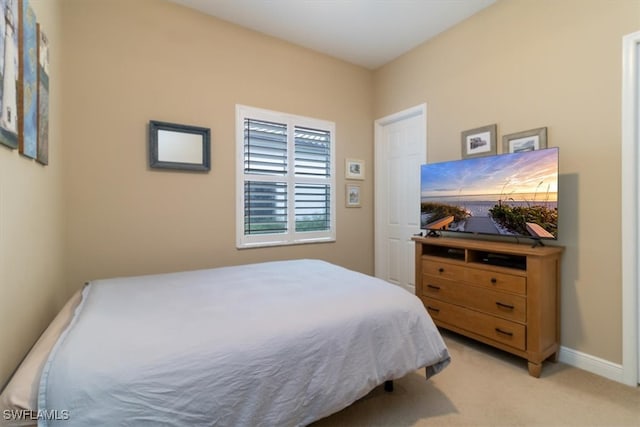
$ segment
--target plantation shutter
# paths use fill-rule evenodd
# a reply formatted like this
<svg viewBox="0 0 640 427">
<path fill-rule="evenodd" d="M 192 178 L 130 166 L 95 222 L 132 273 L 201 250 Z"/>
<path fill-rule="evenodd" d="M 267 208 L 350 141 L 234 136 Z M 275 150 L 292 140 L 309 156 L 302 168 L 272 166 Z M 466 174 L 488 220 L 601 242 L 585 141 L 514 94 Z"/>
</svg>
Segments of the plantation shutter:
<svg viewBox="0 0 640 427">
<path fill-rule="evenodd" d="M 295 127 L 295 172 L 296 176 L 307 176 L 327 178 L 330 177 L 331 162 L 330 139 L 330 133 L 326 131 L 317 130 Z"/>
<path fill-rule="evenodd" d="M 287 172 L 287 124 L 275 123 L 252 119 L 244 119 L 244 168 L 245 174 L 284 176 Z M 245 180 L 244 213 L 245 235 L 258 234 L 283 233 L 287 231 L 287 182 L 275 182 L 253 181 Z"/>
<path fill-rule="evenodd" d="M 244 166 L 245 174 L 260 174 L 283 175 L 287 174 L 287 124 L 271 123 L 264 121 L 249 119 L 245 119 L 244 134 L 244 145 L 245 161 Z"/>
<path fill-rule="evenodd" d="M 238 155 L 242 162 L 239 185 L 238 212 L 242 212 L 242 223 L 238 231 L 238 247 L 299 243 L 335 240 L 335 221 L 333 161 L 333 124 L 312 119 L 303 118 L 244 107 L 238 111 L 251 110 L 251 114 L 239 114 L 238 119 L 241 125 L 242 145 L 238 145 Z M 320 123 L 328 127 L 313 126 Z"/>
<path fill-rule="evenodd" d="M 319 178 L 324 181 L 330 178 L 331 168 L 331 135 L 328 131 L 299 127 L 295 127 L 295 176 Z M 330 229 L 331 197 L 331 188 L 329 184 L 299 183 L 295 187 L 295 203 L 296 231 L 313 231 L 326 230 Z"/>
<path fill-rule="evenodd" d="M 245 229 L 245 234 L 283 233 L 287 231 L 287 183 L 251 181 L 245 181 L 245 211 L 244 215 Z"/>
</svg>

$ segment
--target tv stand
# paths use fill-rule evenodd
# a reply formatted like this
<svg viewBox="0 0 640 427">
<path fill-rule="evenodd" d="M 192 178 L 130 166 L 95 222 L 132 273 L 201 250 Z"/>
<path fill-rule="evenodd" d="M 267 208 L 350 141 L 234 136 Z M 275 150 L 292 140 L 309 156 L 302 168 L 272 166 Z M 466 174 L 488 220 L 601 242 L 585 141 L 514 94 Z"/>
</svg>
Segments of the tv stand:
<svg viewBox="0 0 640 427">
<path fill-rule="evenodd" d="M 558 246 L 530 246 L 525 244 L 442 237 L 415 237 L 416 294 L 422 301 L 437 326 L 453 331 L 524 358 L 528 361 L 529 375 L 540 377 L 543 361 L 549 359 L 557 361 L 560 338 L 560 267 L 563 248 Z"/>
<path fill-rule="evenodd" d="M 542 240 L 543 239 L 537 238 L 533 238 L 533 242 L 531 246 L 532 248 L 536 248 L 538 246 L 544 247 L 545 246 Z"/>
</svg>

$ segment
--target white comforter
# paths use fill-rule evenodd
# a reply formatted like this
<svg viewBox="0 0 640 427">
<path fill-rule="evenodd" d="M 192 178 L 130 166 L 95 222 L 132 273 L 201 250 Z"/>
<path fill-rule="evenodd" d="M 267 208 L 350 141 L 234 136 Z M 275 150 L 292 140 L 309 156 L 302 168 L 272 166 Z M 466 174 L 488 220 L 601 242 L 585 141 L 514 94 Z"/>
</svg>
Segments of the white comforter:
<svg viewBox="0 0 640 427">
<path fill-rule="evenodd" d="M 450 357 L 443 341 L 421 302 L 414 295 L 386 282 L 321 261 L 295 260 L 159 275 L 98 280 L 88 285 L 72 322 L 51 353 L 40 382 L 39 407 L 45 414 L 62 414 L 60 421 L 41 419 L 38 425 L 83 426 L 115 425 L 184 426 L 282 426 L 305 425 L 344 408 L 386 380 L 397 378 L 424 366 L 429 376 L 447 366 Z"/>
</svg>

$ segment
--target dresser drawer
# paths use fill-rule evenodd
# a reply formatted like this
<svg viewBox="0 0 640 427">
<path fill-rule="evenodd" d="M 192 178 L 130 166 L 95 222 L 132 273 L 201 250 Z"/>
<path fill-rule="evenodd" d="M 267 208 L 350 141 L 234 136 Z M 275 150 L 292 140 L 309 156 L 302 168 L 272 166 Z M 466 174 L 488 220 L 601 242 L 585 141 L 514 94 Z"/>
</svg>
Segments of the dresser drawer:
<svg viewBox="0 0 640 427">
<path fill-rule="evenodd" d="M 423 296 L 423 300 L 428 312 L 436 323 L 443 322 L 442 326 L 446 328 L 446 324 L 477 334 L 520 350 L 525 350 L 526 346 L 525 340 L 526 332 L 526 327 L 523 325 L 459 306 Z"/>
<path fill-rule="evenodd" d="M 454 280 L 464 280 L 466 268 L 464 266 L 443 262 L 437 259 L 423 258 L 422 261 L 422 273 Z"/>
<path fill-rule="evenodd" d="M 451 281 L 440 277 L 428 275 L 423 275 L 423 284 L 422 288 L 423 296 L 471 308 L 509 320 L 526 323 L 526 298 L 522 296 L 501 292 Z"/>
<path fill-rule="evenodd" d="M 469 268 L 464 270 L 465 275 L 464 280 L 475 285 L 497 290 L 502 290 L 522 294 L 526 294 L 526 277 L 518 275 L 503 273 L 480 269 L 473 268 Z"/>
</svg>

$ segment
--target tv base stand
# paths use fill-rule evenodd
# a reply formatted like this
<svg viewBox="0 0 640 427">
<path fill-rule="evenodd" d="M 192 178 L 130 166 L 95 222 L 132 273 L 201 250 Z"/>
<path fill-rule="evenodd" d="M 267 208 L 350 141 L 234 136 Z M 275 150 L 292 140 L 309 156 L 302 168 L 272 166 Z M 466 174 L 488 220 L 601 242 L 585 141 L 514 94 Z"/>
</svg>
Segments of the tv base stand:
<svg viewBox="0 0 640 427">
<path fill-rule="evenodd" d="M 542 240 L 540 239 L 533 239 L 533 244 L 531 246 L 532 248 L 536 248 L 538 246 L 544 247 L 545 246 Z"/>
</svg>

